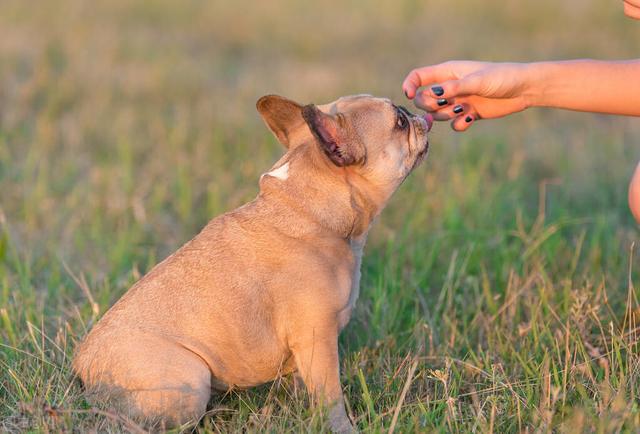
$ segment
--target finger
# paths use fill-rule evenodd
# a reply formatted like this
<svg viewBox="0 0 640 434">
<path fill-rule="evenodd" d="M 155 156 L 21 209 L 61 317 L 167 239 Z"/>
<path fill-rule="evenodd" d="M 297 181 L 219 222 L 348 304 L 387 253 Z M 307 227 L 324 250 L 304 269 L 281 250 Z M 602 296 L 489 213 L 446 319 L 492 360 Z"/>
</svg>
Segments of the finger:
<svg viewBox="0 0 640 434">
<path fill-rule="evenodd" d="M 631 18 L 638 19 L 640 19 L 640 7 L 636 6 L 625 1 L 624 4 L 623 10 L 625 15 Z"/>
<path fill-rule="evenodd" d="M 475 122 L 477 118 L 475 114 L 467 113 L 456 117 L 451 123 L 452 129 L 455 131 L 461 132 L 465 131 L 471 127 Z"/>
<path fill-rule="evenodd" d="M 634 217 L 639 224 L 640 222 L 640 162 L 636 168 L 632 177 L 632 179 L 629 185 L 628 196 L 628 201 L 631 212 Z"/>
<path fill-rule="evenodd" d="M 447 121 L 452 119 L 456 116 L 452 114 L 450 110 L 441 110 L 443 111 L 439 111 L 432 113 L 432 114 L 434 121 Z"/>
<path fill-rule="evenodd" d="M 404 80 L 402 86 L 404 92 L 408 99 L 413 99 L 416 95 L 417 88 L 434 83 L 449 80 L 454 78 L 453 74 L 450 69 L 443 66 L 445 64 L 439 64 L 415 69 L 409 72 L 409 73 Z"/>
<path fill-rule="evenodd" d="M 422 86 L 420 76 L 416 69 L 414 69 L 406 76 L 403 82 L 402 87 L 404 93 L 407 98 L 412 99 L 416 96 L 416 90 Z"/>
<path fill-rule="evenodd" d="M 450 106 L 432 113 L 434 120 L 439 121 L 444 121 L 453 119 L 457 117 L 461 116 L 469 111 L 469 106 L 466 104 L 453 102 Z"/>
<path fill-rule="evenodd" d="M 460 96 L 477 95 L 482 93 L 483 85 L 482 77 L 479 75 L 473 74 L 461 79 L 444 81 L 433 85 L 428 89 L 429 95 L 435 98 L 448 98 L 448 99 Z"/>
<path fill-rule="evenodd" d="M 429 112 L 434 112 L 442 109 L 449 106 L 454 101 L 449 99 L 440 97 L 432 97 L 428 90 L 423 90 L 418 92 L 414 100 L 414 104 L 419 108 Z"/>
</svg>

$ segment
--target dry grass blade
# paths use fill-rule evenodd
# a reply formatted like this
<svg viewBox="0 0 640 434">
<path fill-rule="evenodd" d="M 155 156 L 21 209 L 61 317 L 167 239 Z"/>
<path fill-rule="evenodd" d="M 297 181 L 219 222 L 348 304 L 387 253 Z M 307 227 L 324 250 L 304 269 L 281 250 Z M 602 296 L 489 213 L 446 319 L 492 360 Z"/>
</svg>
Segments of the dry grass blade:
<svg viewBox="0 0 640 434">
<path fill-rule="evenodd" d="M 401 409 L 414 377 L 414 375 L 419 363 L 419 359 L 415 358 L 408 371 L 406 380 L 395 408 L 390 426 L 388 432 L 390 434 L 394 432 L 398 419 Z"/>
</svg>

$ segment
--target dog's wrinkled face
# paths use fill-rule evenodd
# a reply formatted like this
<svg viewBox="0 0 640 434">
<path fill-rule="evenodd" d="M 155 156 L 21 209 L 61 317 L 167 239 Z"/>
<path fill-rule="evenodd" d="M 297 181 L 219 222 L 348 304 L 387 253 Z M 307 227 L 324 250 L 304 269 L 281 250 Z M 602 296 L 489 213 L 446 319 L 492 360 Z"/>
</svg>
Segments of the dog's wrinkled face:
<svg viewBox="0 0 640 434">
<path fill-rule="evenodd" d="M 372 182 L 390 184 L 401 182 L 425 157 L 429 145 L 427 135 L 430 125 L 426 118 L 415 116 L 405 108 L 394 105 L 389 99 L 377 98 L 367 95 L 359 95 L 340 98 L 333 103 L 320 107 L 320 114 L 309 105 L 303 109 L 303 116 L 322 144 L 328 141 L 319 132 L 330 130 L 334 123 L 335 132 L 328 142 L 335 140 L 336 146 L 328 146 L 327 155 L 338 165 L 354 165 L 354 169 Z"/>
<path fill-rule="evenodd" d="M 336 166 L 349 168 L 375 185 L 389 187 L 394 190 L 404 179 L 424 158 L 428 149 L 428 141 L 427 134 L 431 126 L 431 118 L 412 115 L 406 108 L 394 105 L 389 99 L 377 98 L 368 95 L 345 96 L 331 103 L 319 106 L 311 105 L 303 106 L 278 96 L 267 96 L 260 99 L 257 106 L 266 123 L 276 136 L 286 147 L 291 148 L 308 141 L 314 136 L 326 155 Z"/>
</svg>

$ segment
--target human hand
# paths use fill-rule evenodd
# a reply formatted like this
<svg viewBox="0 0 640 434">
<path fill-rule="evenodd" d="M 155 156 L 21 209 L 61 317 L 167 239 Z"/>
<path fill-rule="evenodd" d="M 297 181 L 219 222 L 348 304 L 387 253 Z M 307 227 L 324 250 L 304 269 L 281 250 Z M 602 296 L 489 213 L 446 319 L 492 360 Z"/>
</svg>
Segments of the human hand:
<svg viewBox="0 0 640 434">
<path fill-rule="evenodd" d="M 530 106 L 531 69 L 528 64 L 516 63 L 499 63 L 468 61 L 450 61 L 440 64 L 414 69 L 406 77 L 402 86 L 406 96 L 414 101 L 416 106 L 432 114 L 436 121 L 452 120 L 452 128 L 457 131 L 464 131 L 470 127 L 475 120 L 501 117 L 524 110 Z M 424 86 L 428 88 L 419 89 Z"/>
<path fill-rule="evenodd" d="M 624 13 L 629 17 L 635 19 L 640 19 L 640 0 L 623 0 Z"/>
<path fill-rule="evenodd" d="M 628 194 L 628 201 L 630 209 L 636 221 L 636 222 L 640 224 L 640 163 L 638 163 L 635 170 L 629 185 Z"/>
</svg>

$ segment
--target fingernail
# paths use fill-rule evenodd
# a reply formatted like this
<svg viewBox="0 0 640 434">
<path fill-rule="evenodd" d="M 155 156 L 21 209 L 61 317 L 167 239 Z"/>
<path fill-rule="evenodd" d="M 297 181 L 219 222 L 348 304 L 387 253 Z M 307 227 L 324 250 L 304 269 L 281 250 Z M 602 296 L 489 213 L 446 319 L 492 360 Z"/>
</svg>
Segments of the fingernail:
<svg viewBox="0 0 640 434">
<path fill-rule="evenodd" d="M 458 114 L 462 112 L 463 110 L 463 106 L 461 105 L 457 105 L 453 108 L 453 112 L 456 114 Z"/>
<path fill-rule="evenodd" d="M 405 89 L 404 94 L 406 98 L 409 98 L 408 93 Z"/>
<path fill-rule="evenodd" d="M 472 122 L 473 118 L 470 116 L 468 116 L 465 118 L 465 122 L 469 123 Z"/>
<path fill-rule="evenodd" d="M 447 104 L 449 102 L 444 98 L 442 98 L 437 100 L 437 105 L 439 106 L 443 106 Z"/>
<path fill-rule="evenodd" d="M 444 93 L 444 89 L 440 86 L 434 86 L 431 88 L 433 92 L 436 96 L 442 96 Z"/>
</svg>

